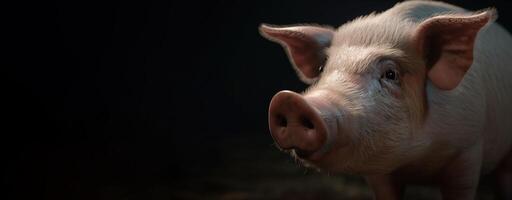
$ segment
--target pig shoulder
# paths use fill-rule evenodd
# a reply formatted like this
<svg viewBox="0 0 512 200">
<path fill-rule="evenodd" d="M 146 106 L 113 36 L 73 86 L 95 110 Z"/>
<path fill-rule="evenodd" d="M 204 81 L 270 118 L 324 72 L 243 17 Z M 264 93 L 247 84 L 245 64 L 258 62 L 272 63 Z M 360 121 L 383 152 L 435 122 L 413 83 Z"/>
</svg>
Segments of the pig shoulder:
<svg viewBox="0 0 512 200">
<path fill-rule="evenodd" d="M 512 79 L 508 78 L 512 76 L 512 38 L 509 32 L 495 22 L 486 26 L 478 33 L 475 43 L 473 63 L 458 87 L 448 91 L 438 89 L 428 80 L 426 86 L 429 114 L 424 129 L 425 134 L 433 135 L 434 142 L 449 144 L 447 151 L 457 151 L 463 149 L 467 149 L 476 143 L 482 142 L 482 171 L 487 172 L 494 168 L 501 159 L 510 151 L 512 143 L 512 120 L 510 116 L 512 110 Z M 429 17 L 447 13 L 466 13 L 470 12 L 461 8 L 441 2 L 427 1 L 407 1 L 397 5 L 383 14 L 389 17 L 398 17 L 418 24 Z"/>
</svg>

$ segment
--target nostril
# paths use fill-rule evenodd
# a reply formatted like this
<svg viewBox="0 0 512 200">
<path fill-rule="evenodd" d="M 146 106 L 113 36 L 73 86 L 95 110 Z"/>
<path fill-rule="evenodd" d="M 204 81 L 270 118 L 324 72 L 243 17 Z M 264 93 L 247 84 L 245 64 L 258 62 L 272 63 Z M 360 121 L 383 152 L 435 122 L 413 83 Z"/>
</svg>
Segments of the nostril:
<svg viewBox="0 0 512 200">
<path fill-rule="evenodd" d="M 287 125 L 287 120 L 283 115 L 279 114 L 275 117 L 277 118 L 278 125 L 282 127 L 286 127 Z"/>
<path fill-rule="evenodd" d="M 305 127 L 309 129 L 313 129 L 315 128 L 314 125 L 310 119 L 305 117 L 302 117 L 301 120 L 301 124 Z"/>
</svg>

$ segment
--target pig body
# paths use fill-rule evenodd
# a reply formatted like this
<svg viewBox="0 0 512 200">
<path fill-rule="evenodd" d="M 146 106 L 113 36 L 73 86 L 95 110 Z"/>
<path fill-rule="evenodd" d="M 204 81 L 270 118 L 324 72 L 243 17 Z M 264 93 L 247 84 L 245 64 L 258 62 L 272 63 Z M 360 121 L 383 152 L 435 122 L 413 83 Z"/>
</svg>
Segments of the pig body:
<svg viewBox="0 0 512 200">
<path fill-rule="evenodd" d="M 443 172 L 447 178 L 441 178 L 444 183 L 451 181 L 456 182 L 463 187 L 473 187 L 471 182 L 477 182 L 479 174 L 486 174 L 501 166 L 506 173 L 498 174 L 504 180 L 501 184 L 503 194 L 503 199 L 511 199 L 510 192 L 512 178 L 510 174 L 512 166 L 504 164 L 497 166 L 501 163 L 510 163 L 511 155 L 512 133 L 512 79 L 507 77 L 512 77 L 512 39 L 509 33 L 496 23 L 492 23 L 486 28 L 481 30 L 475 40 L 474 57 L 473 63 L 458 86 L 452 90 L 441 90 L 434 86 L 431 81 L 427 81 L 426 88 L 426 97 L 428 104 L 428 114 L 421 134 L 428 135 L 431 141 L 430 149 L 426 151 L 425 155 L 420 157 L 412 164 L 403 168 L 409 177 L 416 178 L 418 173 L 427 178 L 438 178 Z M 416 3 L 412 2 L 395 8 L 398 12 L 419 13 L 419 15 L 410 15 L 415 20 L 423 20 L 425 15 L 431 15 L 441 12 L 458 12 L 462 9 L 439 3 Z M 470 199 L 472 195 L 467 196 L 459 194 L 454 197 L 447 194 L 448 198 Z"/>
<path fill-rule="evenodd" d="M 475 40 L 474 57 L 473 63 L 458 86 L 452 90 L 441 90 L 434 86 L 429 79 L 426 83 L 426 100 L 428 104 L 428 114 L 419 135 L 428 135 L 426 139 L 432 149 L 426 151 L 424 155 L 415 162 L 420 166 L 409 170 L 414 173 L 421 171 L 425 174 L 434 174 L 447 163 L 438 161 L 445 155 L 459 154 L 481 145 L 479 152 L 481 156 L 481 172 L 487 173 L 496 168 L 499 162 L 510 152 L 512 141 L 512 79 L 507 77 L 512 77 L 512 38 L 508 32 L 496 23 L 492 23 L 486 28 L 481 30 Z M 439 2 L 417 2 L 413 1 L 400 4 L 387 11 L 391 16 L 401 16 L 408 20 L 414 21 L 418 23 L 431 16 L 447 12 L 467 12 L 460 8 Z M 438 166 L 425 168 L 426 163 L 438 164 Z"/>
<path fill-rule="evenodd" d="M 482 171 L 486 173 L 495 168 L 499 161 L 509 152 L 512 141 L 512 79 L 507 77 L 512 77 L 512 36 L 497 23 L 493 23 L 481 31 L 475 40 L 474 57 L 473 63 L 458 86 L 452 90 L 447 91 L 436 88 L 430 80 L 426 82 L 426 95 L 429 111 L 422 131 L 424 135 L 429 135 L 433 143 L 439 143 L 449 147 L 446 151 L 461 151 L 469 149 L 480 142 L 482 146 Z M 465 12 L 461 9 L 450 5 L 433 2 L 408 2 L 395 7 L 390 12 L 408 13 L 407 18 L 419 22 L 429 16 L 444 12 Z M 433 154 L 438 154 L 440 150 L 431 150 Z"/>
<path fill-rule="evenodd" d="M 338 28 L 301 26 L 281 27 L 261 26 L 262 34 L 286 47 L 289 57 L 302 80 L 313 85 L 301 95 L 291 92 L 281 92 L 274 97 L 269 108 L 269 122 L 272 134 L 280 149 L 291 150 L 292 154 L 310 165 L 326 171 L 363 174 L 379 199 L 399 199 L 406 183 L 430 183 L 439 184 L 444 199 L 473 199 L 481 175 L 495 170 L 498 174 L 504 198 L 512 198 L 508 187 L 512 188 L 512 152 L 512 48 L 512 38 L 506 30 L 494 22 L 495 14 L 493 10 L 473 13 L 458 7 L 440 2 L 420 1 L 407 1 L 399 4 L 383 13 L 370 15 L 357 19 Z"/>
</svg>

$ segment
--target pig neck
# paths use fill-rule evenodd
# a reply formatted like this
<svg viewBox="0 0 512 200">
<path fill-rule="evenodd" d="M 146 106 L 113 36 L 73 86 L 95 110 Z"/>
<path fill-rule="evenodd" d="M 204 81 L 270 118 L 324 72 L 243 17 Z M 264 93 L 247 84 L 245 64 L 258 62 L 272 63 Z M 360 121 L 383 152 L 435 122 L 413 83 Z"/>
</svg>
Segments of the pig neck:
<svg viewBox="0 0 512 200">
<path fill-rule="evenodd" d="M 484 126 L 482 122 L 485 111 L 485 99 L 476 92 L 464 89 L 464 86 L 448 91 L 438 89 L 429 81 L 426 82 L 426 94 L 428 110 L 426 116 L 425 122 L 420 130 L 416 133 L 415 142 L 418 143 L 428 144 L 427 147 L 408 163 L 393 172 L 403 178 L 413 174 L 416 180 L 421 182 L 428 181 L 443 168 L 448 161 L 452 159 L 465 149 L 469 148 L 473 145 L 478 142 L 479 135 Z M 417 177 L 418 173 L 424 175 L 424 177 Z"/>
<path fill-rule="evenodd" d="M 429 148 L 423 153 L 422 161 L 430 161 L 444 159 L 448 160 L 478 143 L 482 144 L 482 172 L 486 173 L 493 169 L 505 154 L 509 152 L 512 144 L 512 121 L 509 116 L 512 111 L 512 81 L 509 77 L 512 73 L 512 54 L 508 47 L 512 42 L 510 35 L 499 25 L 493 24 L 479 34 L 475 45 L 474 62 L 459 85 L 455 89 L 447 91 L 436 88 L 429 80 L 426 84 L 426 94 L 428 111 L 424 126 L 420 131 L 422 136 L 430 142 Z M 493 37 L 504 38 L 499 41 L 489 39 Z"/>
<path fill-rule="evenodd" d="M 428 111 L 425 122 L 419 133 L 419 140 L 429 141 L 429 147 L 415 160 L 402 168 L 404 172 L 410 171 L 414 173 L 417 169 L 425 170 L 426 174 L 435 174 L 448 162 L 461 153 L 476 145 L 483 145 L 482 173 L 488 173 L 497 165 L 502 156 L 510 151 L 512 136 L 507 130 L 512 129 L 511 121 L 506 117 L 507 113 L 512 113 L 511 107 L 503 94 L 508 94 L 511 102 L 510 94 L 512 85 L 509 80 L 499 83 L 507 86 L 499 85 L 490 77 L 496 77 L 491 73 L 500 73 L 489 71 L 489 66 L 486 71 L 476 62 L 456 89 L 448 91 L 437 89 L 429 80 L 426 84 L 426 92 Z M 425 167 L 425 163 L 430 166 Z"/>
<path fill-rule="evenodd" d="M 433 145 L 445 145 L 449 148 L 458 149 L 464 149 L 474 144 L 479 137 L 485 124 L 486 99 L 484 97 L 485 94 L 481 94 L 482 89 L 478 88 L 480 84 L 472 84 L 471 88 L 465 88 L 470 86 L 463 83 L 456 88 L 448 91 L 437 89 L 429 80 L 426 86 L 428 111 L 426 120 L 423 129 L 423 134 L 430 137 Z M 472 82 L 478 80 L 471 80 Z"/>
</svg>

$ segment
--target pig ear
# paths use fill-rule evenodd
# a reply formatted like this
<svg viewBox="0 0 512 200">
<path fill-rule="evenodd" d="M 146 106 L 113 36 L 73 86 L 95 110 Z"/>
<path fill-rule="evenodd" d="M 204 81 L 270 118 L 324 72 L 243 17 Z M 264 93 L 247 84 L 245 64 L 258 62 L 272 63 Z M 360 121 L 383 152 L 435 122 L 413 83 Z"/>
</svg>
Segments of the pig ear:
<svg viewBox="0 0 512 200">
<path fill-rule="evenodd" d="M 461 81 L 473 62 L 473 54 L 475 39 L 479 30 L 487 24 L 495 20 L 497 12 L 493 9 L 478 13 L 469 15 L 443 15 L 430 18 L 420 24 L 413 36 L 413 40 L 420 53 L 425 58 L 428 70 L 428 76 L 434 85 L 443 90 L 450 90 L 456 87 Z"/>
<path fill-rule="evenodd" d="M 299 26 L 277 27 L 262 24 L 260 27 L 260 33 L 269 40 L 279 43 L 286 49 L 288 56 L 293 66 L 296 70 L 301 80 L 306 83 L 310 84 L 316 80 L 321 71 L 321 67 L 325 64 L 326 57 L 325 50 L 330 44 L 333 36 L 333 29 L 328 27 L 310 26 Z"/>
</svg>

